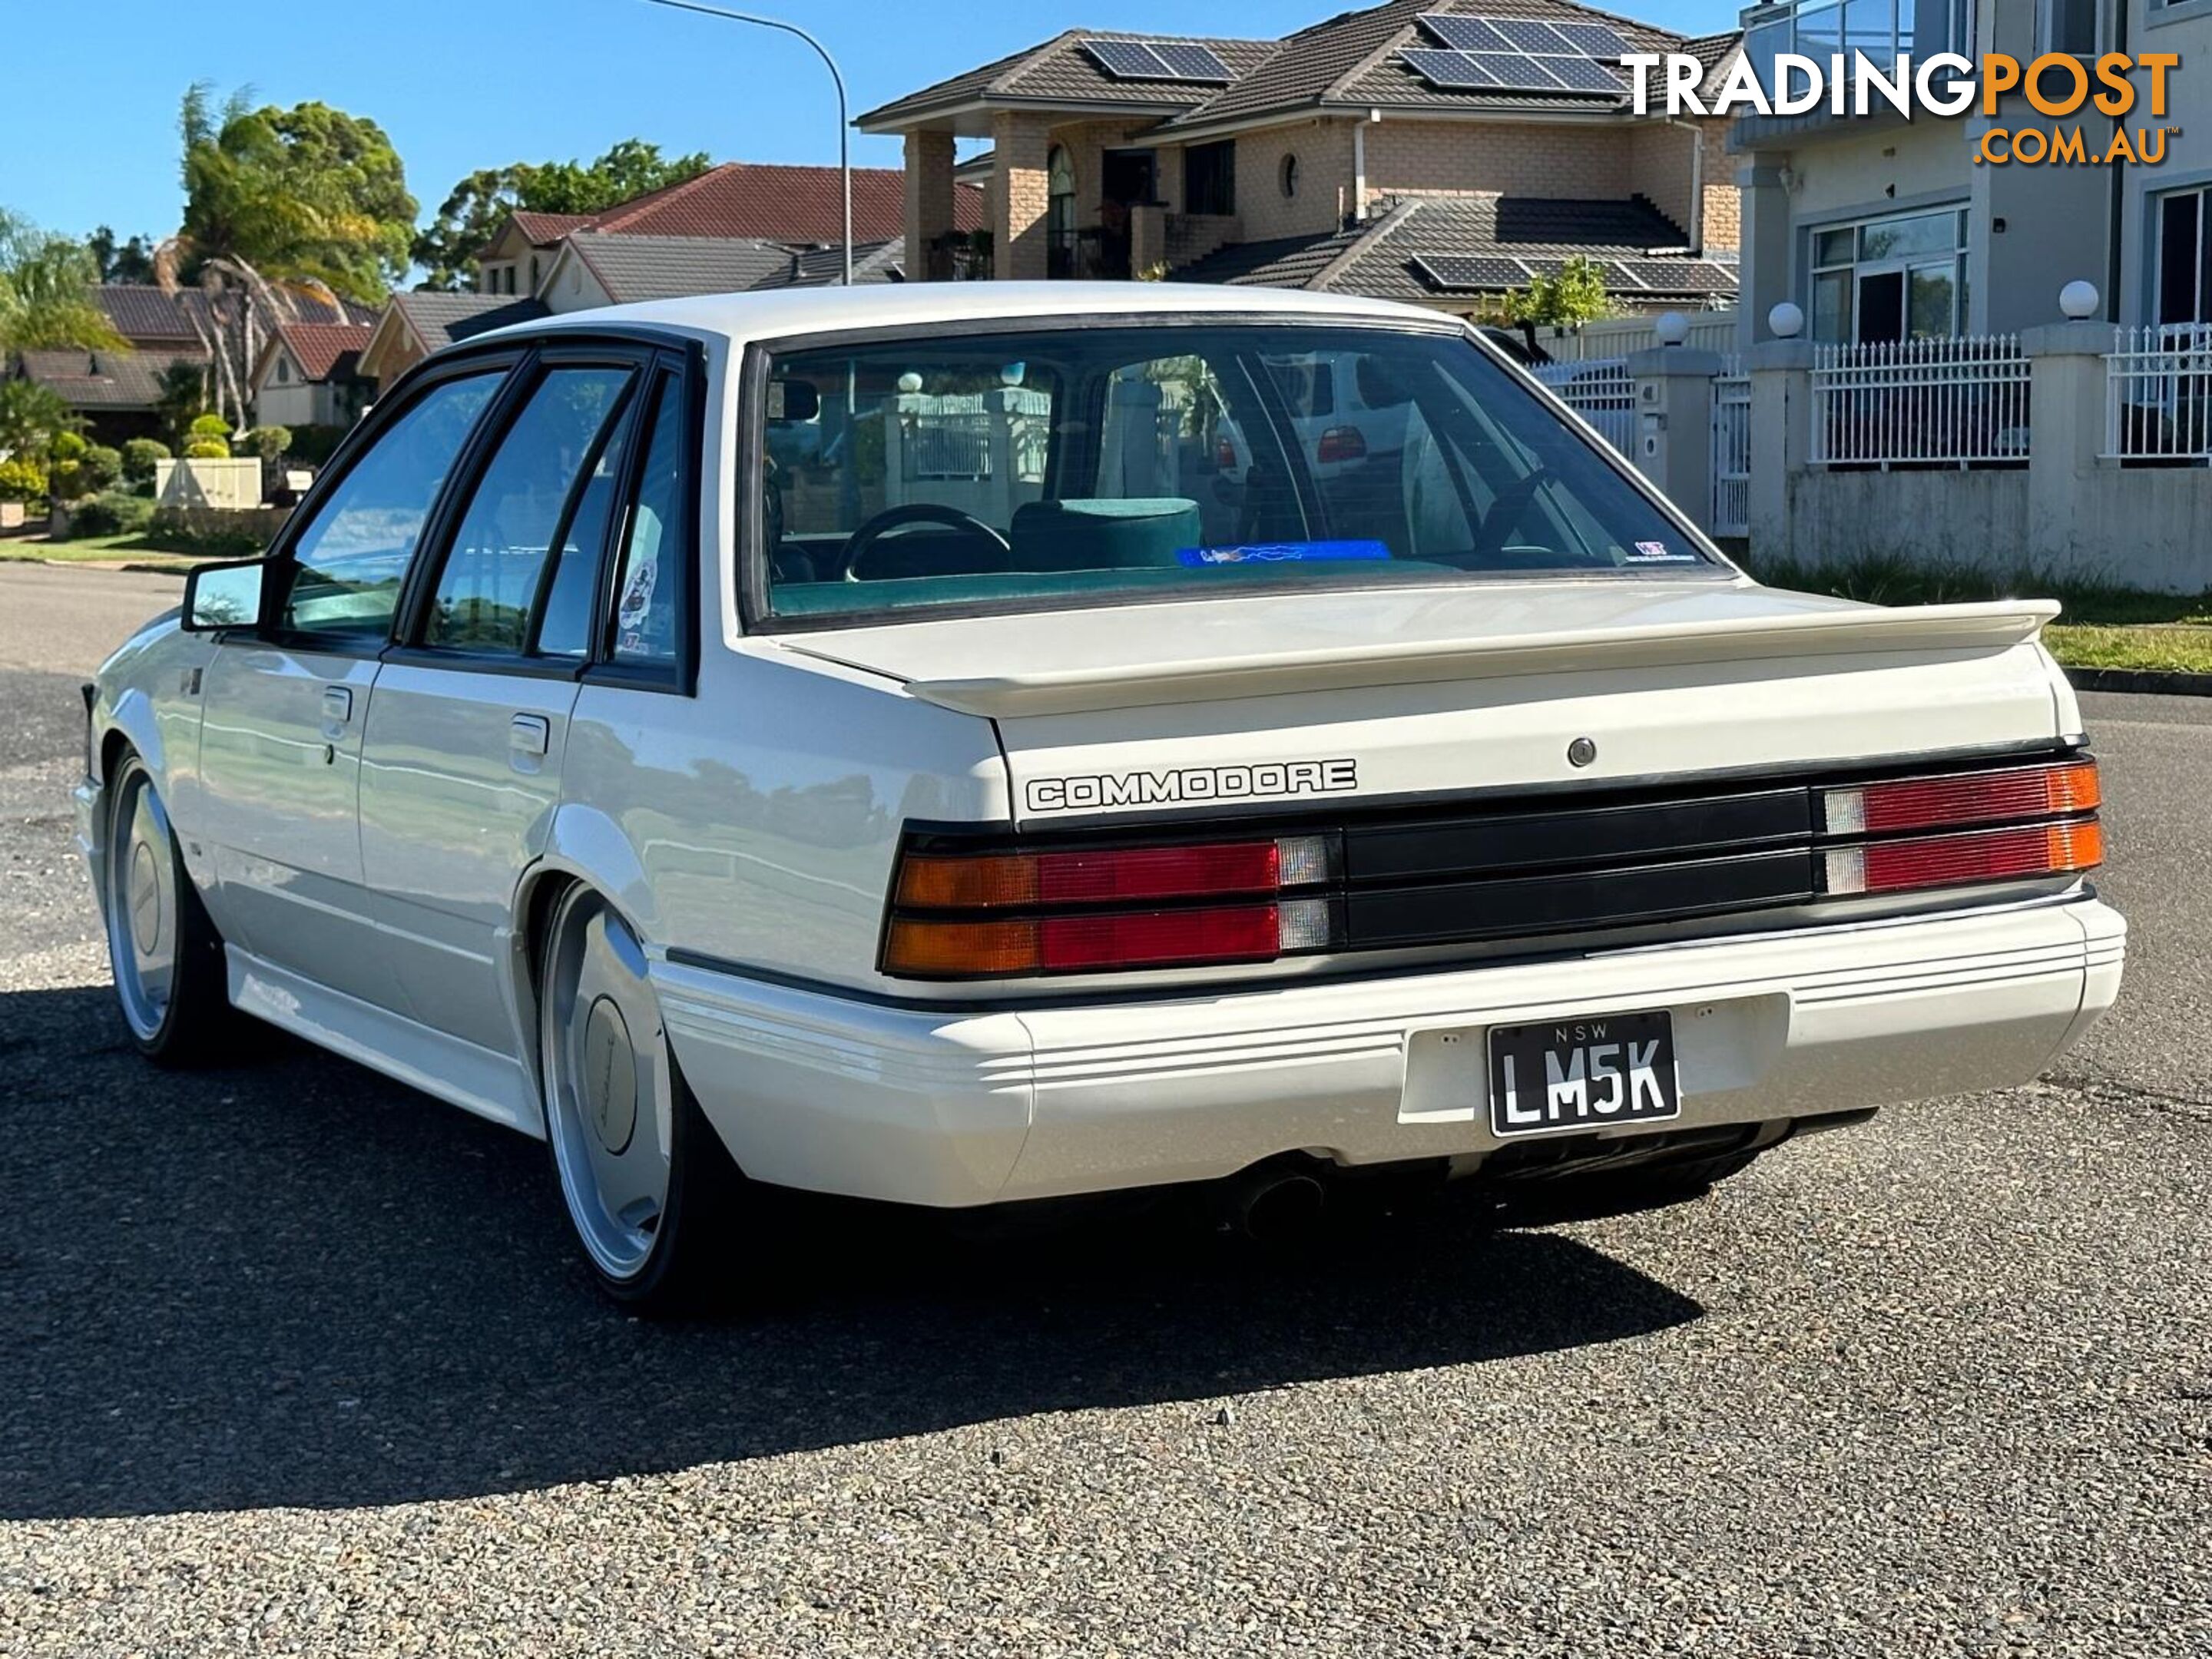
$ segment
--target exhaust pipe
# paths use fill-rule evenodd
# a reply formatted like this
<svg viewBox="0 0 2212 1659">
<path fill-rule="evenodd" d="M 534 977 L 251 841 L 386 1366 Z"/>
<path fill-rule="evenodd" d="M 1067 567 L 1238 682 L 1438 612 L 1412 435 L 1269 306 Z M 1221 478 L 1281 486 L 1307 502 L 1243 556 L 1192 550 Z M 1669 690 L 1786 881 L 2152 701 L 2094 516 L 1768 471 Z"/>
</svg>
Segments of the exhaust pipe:
<svg viewBox="0 0 2212 1659">
<path fill-rule="evenodd" d="M 1279 1243 L 1306 1236 L 1316 1227 L 1328 1202 L 1325 1185 L 1310 1173 L 1275 1169 L 1252 1172 L 1236 1179 L 1228 1192 L 1228 1222 L 1247 1237 L 1261 1243 Z"/>
</svg>

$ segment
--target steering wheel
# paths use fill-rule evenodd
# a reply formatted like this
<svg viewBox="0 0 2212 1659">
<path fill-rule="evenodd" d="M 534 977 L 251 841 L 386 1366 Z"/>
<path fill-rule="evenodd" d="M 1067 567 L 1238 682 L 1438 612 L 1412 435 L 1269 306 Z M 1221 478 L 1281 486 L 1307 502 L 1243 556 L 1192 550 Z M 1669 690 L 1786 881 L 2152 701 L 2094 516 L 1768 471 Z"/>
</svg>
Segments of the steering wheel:
<svg viewBox="0 0 2212 1659">
<path fill-rule="evenodd" d="M 860 566 L 878 540 L 887 532 L 908 524 L 928 523 L 951 528 L 989 542 L 1000 553 L 1011 554 L 1010 542 L 996 530 L 968 514 L 952 507 L 932 502 L 913 502 L 889 508 L 865 520 L 853 533 L 844 549 L 844 580 L 863 580 Z"/>
<path fill-rule="evenodd" d="M 1468 557 L 1469 566 L 1476 566 L 1499 552 L 1540 488 L 1558 477 L 1551 468 L 1540 465 L 1500 490 L 1476 530 Z"/>
</svg>

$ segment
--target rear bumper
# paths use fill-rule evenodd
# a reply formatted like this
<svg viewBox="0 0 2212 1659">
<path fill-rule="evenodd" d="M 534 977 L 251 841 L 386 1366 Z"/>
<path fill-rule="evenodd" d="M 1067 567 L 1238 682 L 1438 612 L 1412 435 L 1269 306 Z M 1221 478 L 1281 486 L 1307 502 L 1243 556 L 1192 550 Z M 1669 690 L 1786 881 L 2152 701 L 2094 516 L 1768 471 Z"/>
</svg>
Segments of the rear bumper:
<svg viewBox="0 0 2212 1659">
<path fill-rule="evenodd" d="M 1221 1177 L 1279 1152 L 1308 1152 L 1346 1165 L 1485 1155 L 1499 1145 L 1488 1130 L 1484 1032 L 1487 1026 L 1663 1007 L 1674 1012 L 1684 1107 L 1674 1129 L 1817 1115 L 2019 1084 L 2034 1078 L 2113 1002 L 2120 980 L 2126 927 L 2118 914 L 2085 893 L 2030 906 L 1461 970 L 1299 985 L 1183 1000 L 969 1013 L 888 1007 L 659 960 L 653 970 L 675 1053 L 708 1116 L 746 1172 L 766 1182 L 865 1197 L 952 1207 Z"/>
</svg>

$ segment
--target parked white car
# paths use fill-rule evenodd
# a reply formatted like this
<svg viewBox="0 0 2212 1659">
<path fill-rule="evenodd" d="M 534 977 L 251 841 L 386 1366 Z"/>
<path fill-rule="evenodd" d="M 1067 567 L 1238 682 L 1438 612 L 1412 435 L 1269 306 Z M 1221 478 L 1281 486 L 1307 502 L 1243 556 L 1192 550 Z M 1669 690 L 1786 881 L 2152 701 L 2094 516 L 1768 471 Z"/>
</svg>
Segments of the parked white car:
<svg viewBox="0 0 2212 1659">
<path fill-rule="evenodd" d="M 386 392 L 262 561 L 203 568 L 90 686 L 79 835 L 105 911 L 122 1014 L 157 1061 L 240 1053 L 240 1010 L 550 1143 L 561 1193 L 590 1261 L 612 1295 L 646 1304 L 757 1268 L 714 1243 L 769 1185 L 963 1208 L 1178 1183 L 1213 1183 L 1261 1213 L 1323 1195 L 1346 1170 L 1595 1183 L 1630 1201 L 1698 1188 L 1786 1138 L 1905 1102 L 2030 1079 L 2089 1026 L 2117 994 L 2124 927 L 2086 882 L 2100 855 L 2097 778 L 2072 693 L 2038 640 L 2048 604 L 1878 609 L 1759 586 L 1505 360 L 1449 318 L 1373 302 L 1201 287 L 921 284 L 673 301 L 547 319 L 440 354 Z M 1303 354 L 1401 389 L 1407 477 L 1351 496 L 1318 488 L 1273 377 Z M 898 398 L 1014 386 L 1049 432 L 1043 466 L 978 460 L 956 486 L 1004 508 L 987 522 L 916 471 Z M 1108 394 L 1204 375 L 1275 464 L 1229 543 L 1167 486 L 1190 404 Z M 805 472 L 763 465 L 775 420 L 830 428 Z M 1176 428 L 1132 433 L 1131 407 Z"/>
</svg>

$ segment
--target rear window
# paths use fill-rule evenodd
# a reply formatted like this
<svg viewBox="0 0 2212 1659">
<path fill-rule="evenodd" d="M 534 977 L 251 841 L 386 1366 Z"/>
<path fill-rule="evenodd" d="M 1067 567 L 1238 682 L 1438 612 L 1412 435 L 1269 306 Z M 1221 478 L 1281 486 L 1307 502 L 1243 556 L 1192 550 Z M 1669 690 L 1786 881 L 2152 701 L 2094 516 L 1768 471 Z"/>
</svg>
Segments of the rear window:
<svg viewBox="0 0 2212 1659">
<path fill-rule="evenodd" d="M 1320 587 L 1448 583 L 1522 574 L 1703 570 L 1711 562 L 1680 530 L 1523 386 L 1459 336 L 1365 328 L 1181 324 L 930 336 L 778 352 L 769 361 L 764 443 L 769 608 L 774 617 L 854 617 L 948 607 L 1044 608 L 1149 594 L 1178 598 L 1270 584 Z"/>
</svg>

